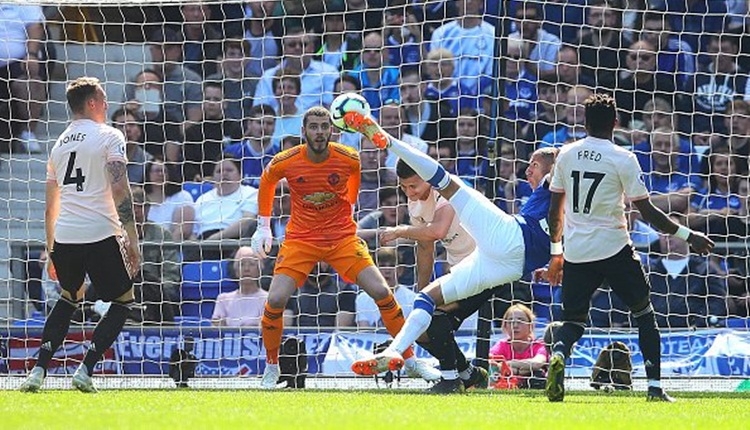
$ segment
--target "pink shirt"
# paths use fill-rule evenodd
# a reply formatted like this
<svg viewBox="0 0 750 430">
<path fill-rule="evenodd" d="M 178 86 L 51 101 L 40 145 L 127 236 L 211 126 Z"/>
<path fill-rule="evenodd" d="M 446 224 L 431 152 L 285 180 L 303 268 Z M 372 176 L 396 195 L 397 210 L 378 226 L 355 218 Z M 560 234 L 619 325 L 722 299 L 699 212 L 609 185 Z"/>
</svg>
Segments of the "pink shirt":
<svg viewBox="0 0 750 430">
<path fill-rule="evenodd" d="M 533 340 L 529 347 L 523 351 L 519 352 L 514 351 L 509 340 L 507 339 L 503 339 L 496 343 L 490 350 L 490 357 L 502 355 L 506 360 L 519 360 L 530 359 L 541 355 L 547 360 L 549 359 L 543 340 Z"/>
<path fill-rule="evenodd" d="M 223 319 L 226 326 L 237 327 L 259 327 L 265 304 L 268 294 L 264 289 L 249 295 L 240 295 L 239 289 L 228 293 L 222 293 L 218 295 L 212 319 Z"/>
</svg>

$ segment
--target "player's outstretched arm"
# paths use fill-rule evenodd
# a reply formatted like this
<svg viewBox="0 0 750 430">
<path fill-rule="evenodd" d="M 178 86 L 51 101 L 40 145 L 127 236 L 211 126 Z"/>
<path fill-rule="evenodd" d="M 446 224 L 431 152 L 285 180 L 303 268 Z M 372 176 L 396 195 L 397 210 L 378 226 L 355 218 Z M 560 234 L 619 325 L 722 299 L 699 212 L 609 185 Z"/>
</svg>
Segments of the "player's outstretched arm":
<svg viewBox="0 0 750 430">
<path fill-rule="evenodd" d="M 703 254 L 709 253 L 714 246 L 714 242 L 702 233 L 694 231 L 685 226 L 677 224 L 672 220 L 662 211 L 653 205 L 649 198 L 644 198 L 632 202 L 641 214 L 642 218 L 662 232 L 679 237 L 688 242 L 693 250 L 698 253 Z"/>
<path fill-rule="evenodd" d="M 131 276 L 134 276 L 140 265 L 140 253 L 138 236 L 136 231 L 131 191 L 128 178 L 126 163 L 120 160 L 108 161 L 106 166 L 112 191 L 112 195 L 118 215 L 120 221 L 127 235 L 128 243 L 126 244 L 129 263 L 128 270 Z"/>
</svg>

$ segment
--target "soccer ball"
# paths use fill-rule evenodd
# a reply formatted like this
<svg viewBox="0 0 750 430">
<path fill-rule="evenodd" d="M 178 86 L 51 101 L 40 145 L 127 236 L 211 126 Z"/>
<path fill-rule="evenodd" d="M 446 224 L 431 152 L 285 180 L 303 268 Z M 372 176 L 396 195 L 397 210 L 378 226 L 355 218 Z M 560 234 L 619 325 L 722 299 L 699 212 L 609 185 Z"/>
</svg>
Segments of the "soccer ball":
<svg viewBox="0 0 750 430">
<path fill-rule="evenodd" d="M 346 124 L 344 120 L 344 115 L 348 112 L 356 111 L 366 116 L 370 114 L 370 108 L 369 104 L 365 98 L 358 94 L 349 92 L 340 95 L 334 99 L 330 107 L 330 115 L 332 123 L 335 127 L 348 132 L 356 132 L 356 130 L 350 129 Z"/>
</svg>

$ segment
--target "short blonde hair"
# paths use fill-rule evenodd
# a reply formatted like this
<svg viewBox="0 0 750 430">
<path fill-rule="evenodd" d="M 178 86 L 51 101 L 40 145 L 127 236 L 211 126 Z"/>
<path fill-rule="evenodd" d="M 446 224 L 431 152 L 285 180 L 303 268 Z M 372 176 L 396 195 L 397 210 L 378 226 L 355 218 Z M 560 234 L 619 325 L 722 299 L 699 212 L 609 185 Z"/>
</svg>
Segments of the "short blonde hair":
<svg viewBox="0 0 750 430">
<path fill-rule="evenodd" d="M 449 60 L 454 61 L 455 57 L 451 51 L 445 48 L 438 48 L 432 50 L 428 52 L 426 60 L 432 61 Z"/>
<path fill-rule="evenodd" d="M 535 321 L 535 316 L 533 312 L 530 308 L 523 304 L 517 303 L 518 304 L 511 305 L 506 311 L 503 316 L 502 324 L 502 328 L 505 329 L 508 323 L 513 312 L 518 311 L 522 312 L 528 319 L 529 323 L 533 325 Z M 534 338 L 534 333 L 531 329 L 531 337 Z"/>
</svg>

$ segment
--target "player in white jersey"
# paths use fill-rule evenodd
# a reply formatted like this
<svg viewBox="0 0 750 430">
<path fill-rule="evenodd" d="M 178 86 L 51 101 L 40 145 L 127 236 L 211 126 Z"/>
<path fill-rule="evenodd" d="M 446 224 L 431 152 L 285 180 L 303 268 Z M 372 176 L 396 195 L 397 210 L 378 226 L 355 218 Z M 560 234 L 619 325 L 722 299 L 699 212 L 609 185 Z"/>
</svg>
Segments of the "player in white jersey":
<svg viewBox="0 0 750 430">
<path fill-rule="evenodd" d="M 437 307 L 472 297 L 496 286 L 515 281 L 543 266 L 548 261 L 550 249 L 546 218 L 549 206 L 549 193 L 547 182 L 541 180 L 519 214 L 512 216 L 501 210 L 483 195 L 463 182 L 460 178 L 451 175 L 435 160 L 389 135 L 370 117 L 354 111 L 345 113 L 344 118 L 348 127 L 355 129 L 367 137 L 375 146 L 393 151 L 423 179 L 438 190 L 441 196 L 449 201 L 462 225 L 476 242 L 476 247 L 469 255 L 453 267 L 450 273 L 439 278 L 423 289 L 415 300 L 413 309 L 403 327 L 386 350 L 371 357 L 355 361 L 351 367 L 354 372 L 361 375 L 369 375 L 400 368 L 404 361 L 401 354 L 428 329 Z M 530 162 L 534 169 L 541 169 L 543 164 L 549 169 L 554 163 L 557 150 L 537 151 Z"/>
<path fill-rule="evenodd" d="M 445 248 L 449 265 L 453 266 L 469 255 L 475 248 L 475 241 L 467 231 L 462 227 L 454 209 L 444 197 L 402 160 L 396 163 L 396 171 L 401 188 L 407 197 L 411 224 L 384 228 L 379 235 L 381 244 L 387 244 L 400 238 L 410 239 L 417 242 L 417 286 L 420 291 L 428 285 L 433 272 L 434 262 L 435 242 L 440 240 Z M 439 360 L 442 377 L 441 381 L 429 388 L 428 392 L 438 394 L 447 394 L 461 392 L 468 388 L 487 388 L 488 376 L 485 369 L 470 364 L 455 341 L 454 332 L 495 293 L 497 289 L 490 289 L 474 296 L 436 309 L 429 327 L 418 343 Z"/>
<path fill-rule="evenodd" d="M 630 200 L 645 220 L 661 231 L 681 238 L 689 242 L 693 250 L 703 254 L 709 252 L 715 244 L 704 235 L 677 224 L 651 203 L 636 156 L 632 153 L 612 143 L 612 134 L 617 122 L 614 99 L 608 95 L 596 94 L 585 100 L 585 125 L 588 137 L 562 147 L 555 166 L 550 190 L 552 194 L 548 217 L 552 254 L 546 276 L 552 285 L 559 285 L 562 280 L 563 310 L 563 325 L 557 330 L 545 390 L 550 401 L 562 401 L 564 397 L 564 378 L 565 360 L 570 354 L 571 347 L 583 334 L 592 294 L 606 280 L 614 291 L 630 309 L 637 322 L 639 333 L 639 343 L 644 359 L 648 385 L 647 399 L 654 401 L 674 401 L 660 386 L 660 338 L 650 300 L 650 288 L 629 237 L 625 215 L 625 198 Z M 564 251 L 561 241 L 565 236 Z"/>
<path fill-rule="evenodd" d="M 121 132 L 105 124 L 108 105 L 106 96 L 97 78 L 83 77 L 75 80 L 67 87 L 66 96 L 74 119 L 58 139 L 51 151 L 47 167 L 45 224 L 49 274 L 51 278 L 59 280 L 62 290 L 61 296 L 48 317 L 43 330 L 41 347 L 36 365 L 20 387 L 21 391 L 34 392 L 40 390 L 50 360 L 67 335 L 71 317 L 84 295 L 82 284 L 86 275 L 90 278 L 102 300 L 112 302 L 111 308 L 95 327 L 90 346 L 82 363 L 73 375 L 73 386 L 83 392 L 96 392 L 91 377 L 94 367 L 122 329 L 134 300 L 132 279 L 140 264 L 140 254 L 135 226 L 131 192 L 127 174 L 124 137 Z"/>
</svg>

